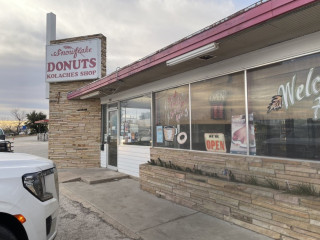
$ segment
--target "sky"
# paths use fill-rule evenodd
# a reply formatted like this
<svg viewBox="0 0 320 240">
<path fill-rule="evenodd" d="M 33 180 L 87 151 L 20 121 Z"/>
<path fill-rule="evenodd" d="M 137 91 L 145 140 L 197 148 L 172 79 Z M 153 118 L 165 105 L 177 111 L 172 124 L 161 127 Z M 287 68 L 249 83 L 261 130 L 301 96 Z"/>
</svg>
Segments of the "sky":
<svg viewBox="0 0 320 240">
<path fill-rule="evenodd" d="M 12 120 L 11 111 L 15 109 L 29 113 L 33 111 L 41 111 L 48 115 L 48 99 L 45 99 L 45 60 L 46 28 L 46 14 L 52 12 L 56 15 L 56 39 L 61 39 L 101 33 L 107 37 L 107 75 L 115 70 L 142 58 L 162 48 L 222 19 L 258 1 L 259 0 L 67 0 L 0 0 L 0 120 Z"/>
</svg>

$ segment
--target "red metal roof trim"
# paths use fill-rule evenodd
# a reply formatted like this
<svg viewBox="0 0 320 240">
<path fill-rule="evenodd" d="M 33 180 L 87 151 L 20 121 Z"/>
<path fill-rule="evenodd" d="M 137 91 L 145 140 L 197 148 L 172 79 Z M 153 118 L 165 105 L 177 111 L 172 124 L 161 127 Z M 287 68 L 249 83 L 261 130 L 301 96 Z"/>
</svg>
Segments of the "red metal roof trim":
<svg viewBox="0 0 320 240">
<path fill-rule="evenodd" d="M 208 44 L 246 29 L 276 17 L 280 15 L 314 2 L 318 0 L 271 0 L 252 8 L 241 10 L 240 14 L 236 13 L 232 15 L 226 20 L 224 19 L 208 27 L 203 30 L 166 47 L 147 57 L 131 64 L 105 77 L 95 81 L 87 85 L 68 94 L 68 99 L 73 99 L 97 90 L 102 87 L 139 72 L 156 65 Z"/>
</svg>

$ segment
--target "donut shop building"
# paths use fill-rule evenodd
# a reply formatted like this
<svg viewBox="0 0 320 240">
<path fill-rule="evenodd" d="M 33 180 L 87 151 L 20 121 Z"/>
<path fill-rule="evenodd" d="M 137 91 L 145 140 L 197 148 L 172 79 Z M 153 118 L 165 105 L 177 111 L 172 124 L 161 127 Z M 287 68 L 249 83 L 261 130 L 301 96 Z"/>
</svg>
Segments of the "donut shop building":
<svg viewBox="0 0 320 240">
<path fill-rule="evenodd" d="M 259 2 L 193 34 L 110 74 L 85 82 L 70 82 L 72 88 L 66 87 L 64 96 L 58 83 L 50 83 L 52 89 L 50 101 L 53 110 L 58 103 L 57 92 L 61 92 L 60 102 L 73 109 L 67 112 L 68 120 L 58 117 L 68 128 L 70 137 L 61 148 L 49 142 L 49 157 L 57 162 L 62 167 L 101 167 L 113 169 L 140 178 L 142 188 L 159 196 L 208 213 L 242 226 L 238 221 L 249 223 L 239 217 L 245 211 L 244 207 L 232 213 L 234 206 L 228 206 L 228 199 L 223 199 L 225 209 L 216 211 L 211 207 L 206 208 L 206 201 L 199 197 L 208 183 L 207 176 L 215 176 L 219 178 L 232 178 L 244 183 L 253 178 L 259 183 L 271 178 L 283 187 L 300 183 L 311 184 L 316 190 L 320 190 L 320 36 L 320 1 L 308 0 L 268 0 Z M 191 172 L 205 173 L 201 179 L 191 179 L 174 189 L 176 183 L 184 180 L 189 173 L 178 175 L 181 169 Z M 52 124 L 51 142 L 58 138 L 59 124 L 55 124 L 55 111 L 50 111 L 50 124 Z M 145 164 L 152 159 L 160 165 L 175 166 L 173 170 Z M 276 238 L 283 234 L 269 228 L 264 234 Z M 198 181 L 203 184 L 193 191 L 188 191 L 188 186 Z M 319 225 L 313 224 L 311 234 L 320 234 Z M 214 206 L 218 204 L 218 200 L 212 200 L 214 193 L 206 197 L 214 202 Z M 58 157 L 60 152 L 69 153 L 64 159 Z M 312 222 L 320 223 L 319 217 L 314 217 Z M 93 149 L 86 159 L 82 155 Z M 198 198 L 190 198 L 194 193 Z"/>
</svg>

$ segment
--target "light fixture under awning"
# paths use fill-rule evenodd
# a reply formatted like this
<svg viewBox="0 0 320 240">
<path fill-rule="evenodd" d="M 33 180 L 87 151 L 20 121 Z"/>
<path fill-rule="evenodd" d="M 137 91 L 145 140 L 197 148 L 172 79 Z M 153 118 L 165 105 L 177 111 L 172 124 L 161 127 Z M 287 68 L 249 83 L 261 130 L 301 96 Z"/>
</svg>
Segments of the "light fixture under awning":
<svg viewBox="0 0 320 240">
<path fill-rule="evenodd" d="M 87 99 L 92 97 L 96 97 L 96 96 L 100 95 L 100 91 L 96 91 L 82 96 L 81 95 L 80 99 Z"/>
<path fill-rule="evenodd" d="M 216 50 L 220 47 L 219 46 L 217 43 L 213 43 L 209 44 L 194 50 L 179 56 L 169 60 L 166 63 L 167 66 L 172 66 L 186 61 L 203 55 Z"/>
</svg>

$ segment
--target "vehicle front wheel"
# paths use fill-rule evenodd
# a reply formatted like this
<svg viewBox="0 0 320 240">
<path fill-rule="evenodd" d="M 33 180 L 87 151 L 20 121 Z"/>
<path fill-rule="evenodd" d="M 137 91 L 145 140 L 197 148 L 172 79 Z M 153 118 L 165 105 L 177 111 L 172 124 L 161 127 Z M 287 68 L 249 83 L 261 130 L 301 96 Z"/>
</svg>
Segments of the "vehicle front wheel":
<svg viewBox="0 0 320 240">
<path fill-rule="evenodd" d="M 0 225 L 0 240 L 18 240 L 14 234 L 9 229 L 5 227 Z"/>
</svg>

